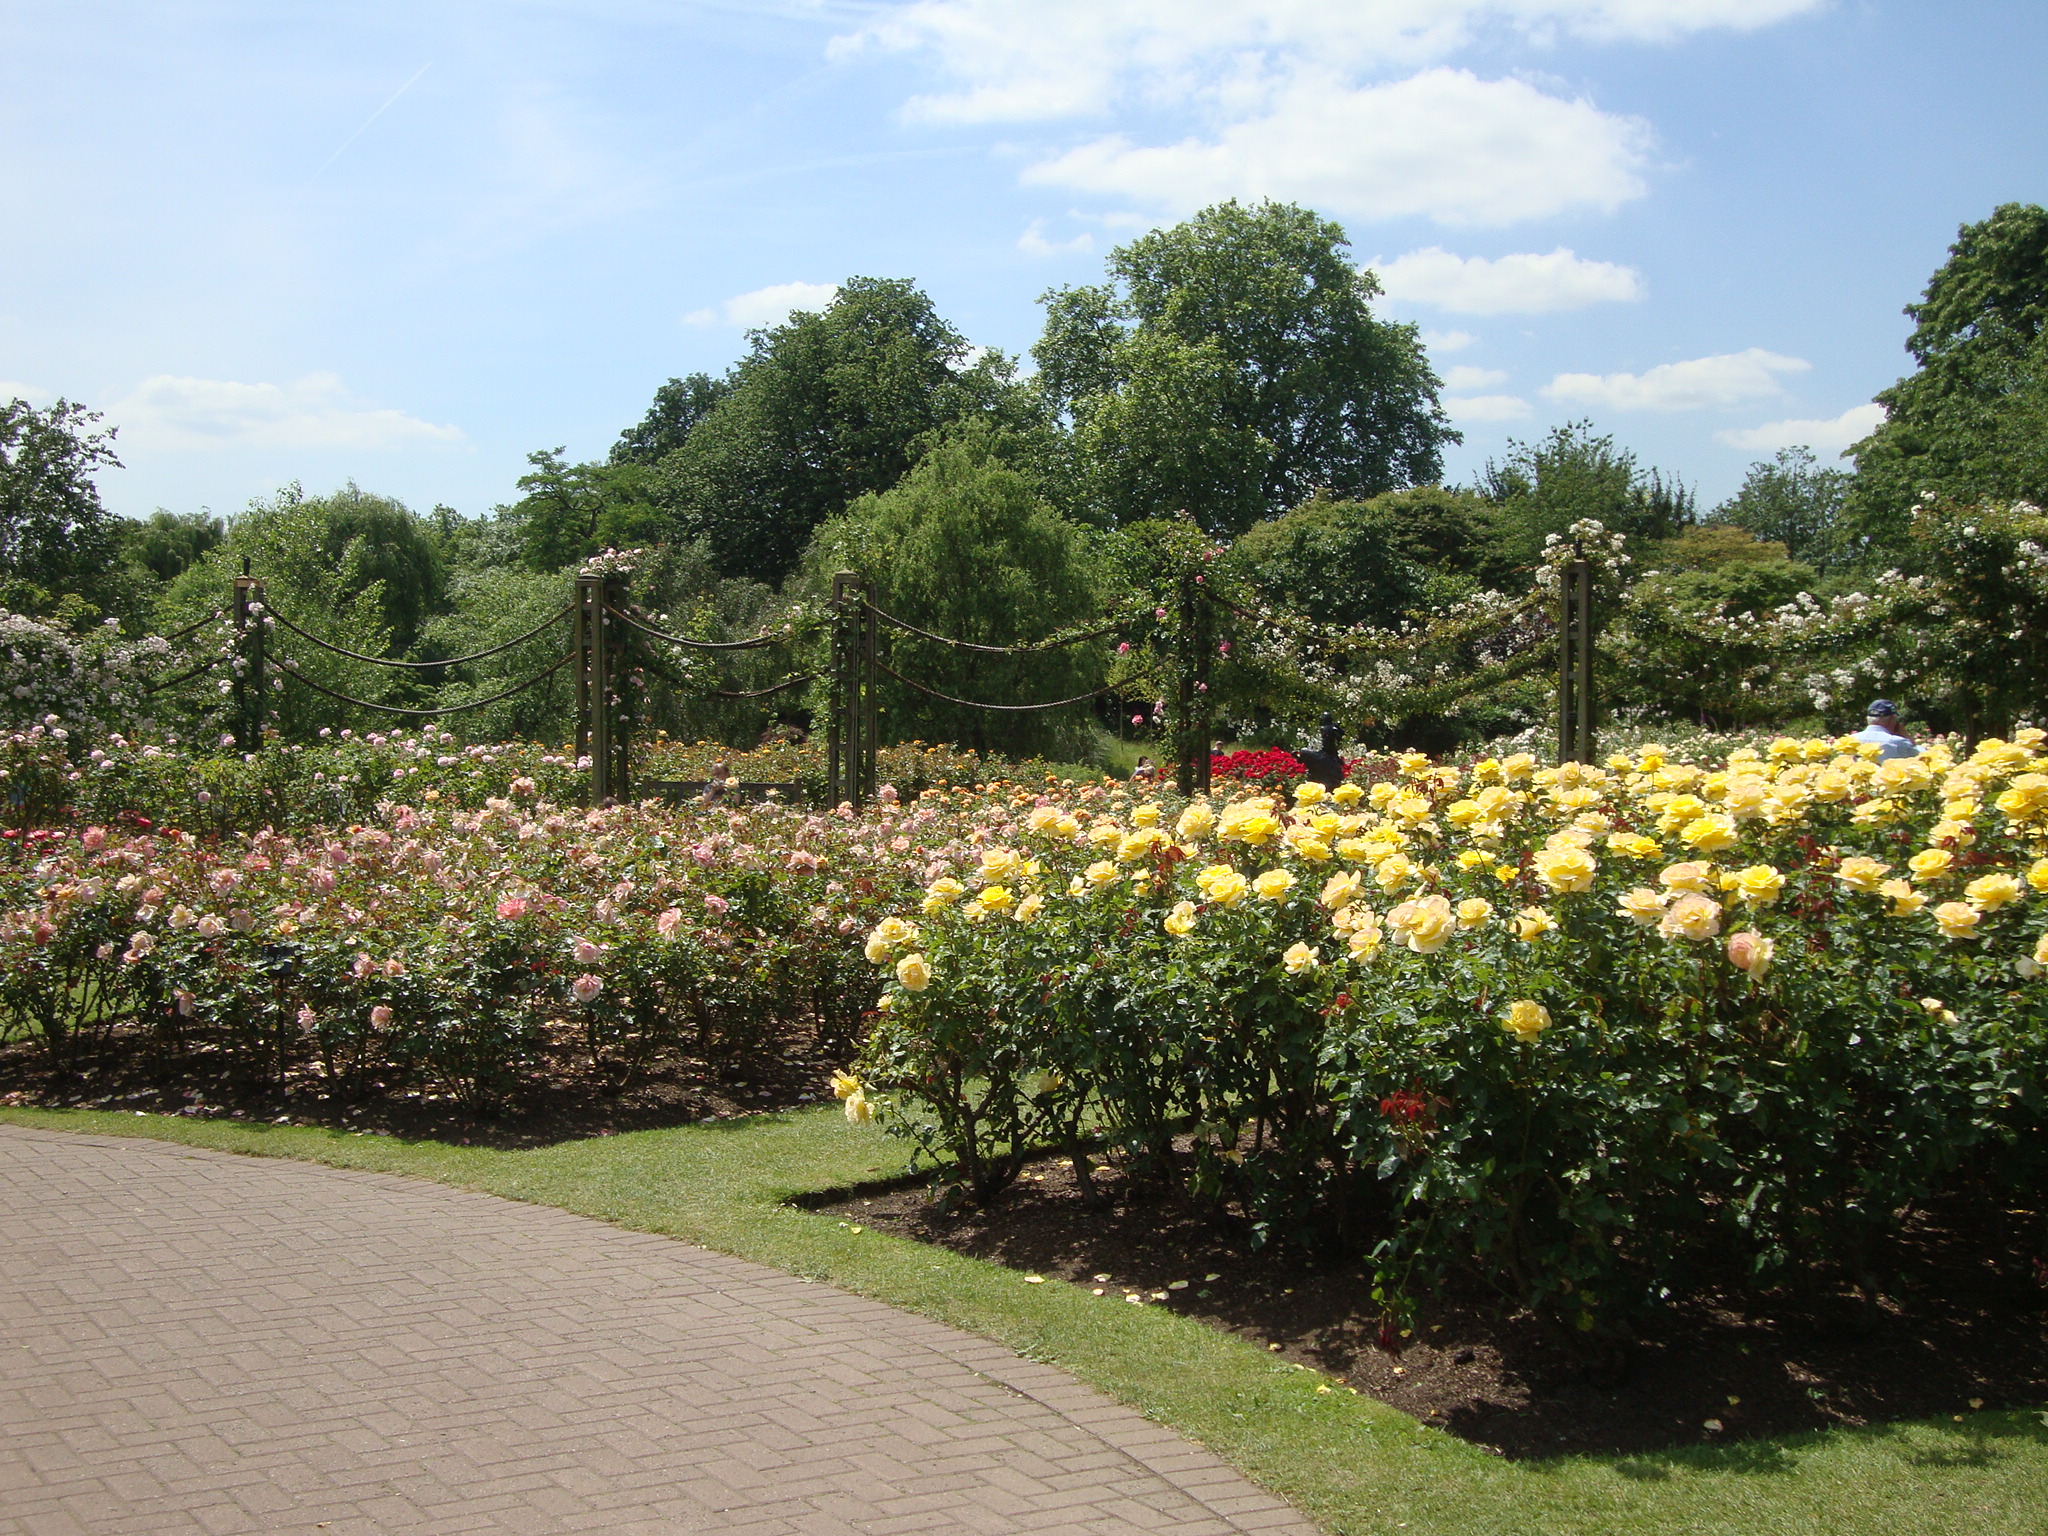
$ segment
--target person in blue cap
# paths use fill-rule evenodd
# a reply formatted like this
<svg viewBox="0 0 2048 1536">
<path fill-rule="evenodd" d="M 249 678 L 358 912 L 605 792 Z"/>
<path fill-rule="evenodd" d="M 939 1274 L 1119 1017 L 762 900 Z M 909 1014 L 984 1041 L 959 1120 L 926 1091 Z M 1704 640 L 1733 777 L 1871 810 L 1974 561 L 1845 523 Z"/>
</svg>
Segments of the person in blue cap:
<svg viewBox="0 0 2048 1536">
<path fill-rule="evenodd" d="M 1867 712 L 1867 727 L 1854 738 L 1859 741 L 1879 745 L 1879 762 L 1898 758 L 1919 756 L 1919 747 L 1901 731 L 1896 706 L 1889 700 L 1879 699 L 1872 702 Z"/>
</svg>

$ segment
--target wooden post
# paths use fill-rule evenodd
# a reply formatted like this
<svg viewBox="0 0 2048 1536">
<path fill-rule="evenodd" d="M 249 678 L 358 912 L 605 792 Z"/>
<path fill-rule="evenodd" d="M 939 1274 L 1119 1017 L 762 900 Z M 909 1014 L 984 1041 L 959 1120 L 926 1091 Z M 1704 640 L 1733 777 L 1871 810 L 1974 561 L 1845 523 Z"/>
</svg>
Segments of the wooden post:
<svg viewBox="0 0 2048 1536">
<path fill-rule="evenodd" d="M 1575 558 L 1561 571 L 1561 607 L 1559 633 L 1558 762 L 1594 762 L 1593 648 L 1594 644 L 1592 567 L 1575 548 Z"/>
<path fill-rule="evenodd" d="M 1173 719 L 1176 755 L 1176 792 L 1185 797 L 1196 792 L 1198 751 L 1207 744 L 1197 740 L 1195 713 L 1197 693 L 1194 685 L 1199 664 L 1196 616 L 1199 599 L 1192 571 L 1181 576 L 1175 644 Z"/>
<path fill-rule="evenodd" d="M 244 752 L 261 751 L 263 744 L 263 729 L 267 719 L 266 676 L 266 610 L 263 581 L 251 576 L 248 557 L 244 558 L 244 573 L 233 581 L 233 610 L 238 668 L 232 691 L 236 708 L 236 741 Z"/>
<path fill-rule="evenodd" d="M 834 610 L 829 696 L 828 745 L 828 795 L 832 804 L 863 805 L 876 789 L 875 749 L 878 736 L 878 705 L 875 675 L 877 628 L 865 580 L 853 571 L 840 571 L 834 575 L 832 603 Z"/>
</svg>

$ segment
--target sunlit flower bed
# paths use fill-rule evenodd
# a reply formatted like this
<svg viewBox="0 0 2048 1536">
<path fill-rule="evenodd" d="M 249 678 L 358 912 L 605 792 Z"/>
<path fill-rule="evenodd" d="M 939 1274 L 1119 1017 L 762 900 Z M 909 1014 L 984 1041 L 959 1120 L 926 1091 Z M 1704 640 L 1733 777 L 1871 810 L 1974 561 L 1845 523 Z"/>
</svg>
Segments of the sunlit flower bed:
<svg viewBox="0 0 2048 1536">
<path fill-rule="evenodd" d="M 879 911 L 961 854 L 957 815 L 934 806 L 888 807 L 862 818 L 777 807 L 629 807 L 589 812 L 548 802 L 533 779 L 521 777 L 476 809 L 448 808 L 435 788 L 416 803 L 386 801 L 368 821 L 320 831 L 205 836 L 128 821 L 17 834 L 0 860 L 0 1038 L 27 1039 L 58 1068 L 87 1074 L 116 1055 L 174 1080 L 202 1065 L 253 1086 L 298 1084 L 345 1097 L 427 1088 L 494 1109 L 565 1051 L 622 1071 L 669 1053 L 738 1060 L 794 1025 L 851 1051 L 875 995 L 860 945 Z"/>
<path fill-rule="evenodd" d="M 1840 1263 L 1860 1281 L 1909 1207 L 1962 1183 L 2038 1178 L 2048 1021 L 2048 764 L 2034 730 L 1958 758 L 1946 747 L 1883 765 L 1851 740 L 1782 740 L 1699 767 L 1649 747 L 1600 767 L 1542 768 L 1526 754 L 1457 767 L 1409 756 L 1392 782 L 1183 803 L 1125 796 L 994 808 L 983 815 L 980 848 L 870 930 L 865 948 L 884 985 L 868 1049 L 836 1085 L 849 1113 L 911 1136 L 983 1199 L 999 1190 L 1038 1146 L 1069 1148 L 1083 1173 L 1103 1139 L 1138 1172 L 1245 1215 L 1256 1238 L 1286 1237 L 1366 1254 L 1390 1318 L 1456 1271 L 1586 1329 L 1693 1282 L 1702 1264 Z"/>
</svg>

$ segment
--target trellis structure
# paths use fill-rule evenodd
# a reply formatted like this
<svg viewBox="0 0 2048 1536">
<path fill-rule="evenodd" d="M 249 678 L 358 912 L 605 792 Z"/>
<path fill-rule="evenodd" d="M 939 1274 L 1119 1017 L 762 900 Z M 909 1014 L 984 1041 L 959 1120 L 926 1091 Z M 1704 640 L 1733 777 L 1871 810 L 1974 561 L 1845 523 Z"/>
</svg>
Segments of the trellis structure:
<svg viewBox="0 0 2048 1536">
<path fill-rule="evenodd" d="M 580 573 L 572 602 L 521 635 L 468 655 L 429 662 L 370 657 L 316 636 L 268 607 L 263 580 L 248 572 L 234 580 L 230 647 L 195 667 L 154 685 L 165 689 L 231 663 L 236 742 L 245 751 L 261 751 L 268 722 L 270 688 L 290 681 L 354 708 L 420 720 L 451 717 L 519 695 L 567 667 L 573 668 L 577 757 L 589 767 L 591 804 L 614 804 L 640 793 L 671 796 L 703 787 L 634 779 L 633 756 L 646 641 L 700 653 L 737 653 L 795 644 L 799 635 L 790 627 L 735 641 L 704 640 L 667 631 L 632 605 L 630 577 L 618 571 Z M 1330 636 L 1268 611 L 1250 612 L 1209 587 L 1203 574 L 1191 571 L 1181 576 L 1167 654 L 1172 670 L 1167 684 L 1141 668 L 1085 693 L 1041 702 L 1007 703 L 960 698 L 905 675 L 883 659 L 881 637 L 888 630 L 965 652 L 996 656 L 1026 656 L 1132 632 L 1129 616 L 1086 631 L 1012 645 L 989 645 L 936 634 L 879 608 L 866 577 L 844 570 L 833 581 L 826 697 L 827 785 L 832 803 L 863 806 L 877 794 L 878 682 L 883 674 L 914 692 L 956 707 L 1005 714 L 1041 712 L 1089 702 L 1141 685 L 1171 701 L 1176 788 L 1184 795 L 1210 790 L 1211 670 L 1216 653 L 1214 610 L 1220 607 L 1324 652 L 1416 650 L 1425 640 Z M 540 636 L 565 619 L 570 621 L 564 652 L 536 674 L 485 698 L 431 709 L 362 700 L 315 681 L 267 643 L 273 623 L 314 647 L 359 663 L 413 672 L 457 666 L 495 656 Z M 1576 557 L 1562 568 L 1558 620 L 1558 760 L 1591 761 L 1594 748 L 1594 588 L 1590 562 Z M 817 682 L 815 670 L 751 691 L 703 689 L 707 697 L 751 701 Z M 1535 670 L 1540 652 L 1519 655 L 1488 687 Z M 1487 619 L 1495 627 L 1539 605 L 1540 593 Z M 797 785 L 752 786 L 795 794 Z M 187 638 L 210 619 L 168 638 Z"/>
</svg>

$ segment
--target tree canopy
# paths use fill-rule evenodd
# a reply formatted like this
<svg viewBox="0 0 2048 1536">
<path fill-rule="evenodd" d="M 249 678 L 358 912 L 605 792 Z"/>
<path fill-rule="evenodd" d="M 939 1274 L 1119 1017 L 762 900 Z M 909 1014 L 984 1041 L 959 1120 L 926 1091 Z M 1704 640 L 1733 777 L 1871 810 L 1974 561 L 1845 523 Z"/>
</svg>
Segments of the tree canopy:
<svg viewBox="0 0 2048 1536">
<path fill-rule="evenodd" d="M 1381 292 L 1375 277 L 1350 265 L 1343 229 L 1296 205 L 1266 202 L 1250 208 L 1231 200 L 1117 249 L 1108 260 L 1110 283 L 1057 290 L 1044 296 L 1048 321 L 1035 351 L 1040 389 L 1049 408 L 1073 424 L 1082 489 L 1102 521 L 1123 522 L 1186 509 L 1213 533 L 1234 533 L 1301 502 L 1319 488 L 1354 499 L 1439 477 L 1442 447 L 1459 440 L 1437 403 L 1438 386 L 1414 326 L 1377 320 L 1369 304 Z"/>
<path fill-rule="evenodd" d="M 1743 529 L 1759 540 L 1783 545 L 1791 557 L 1822 569 L 1843 557 L 1842 512 L 1852 476 L 1845 470 L 1822 467 L 1810 448 L 1792 447 L 1781 450 L 1772 461 L 1752 463 L 1737 494 L 1713 510 L 1710 520 Z"/>
<path fill-rule="evenodd" d="M 911 468 L 918 439 L 947 423 L 991 412 L 1009 383 L 1012 365 L 998 353 L 975 356 L 964 337 L 938 315 L 929 298 L 909 280 L 852 278 L 822 313 L 794 313 L 784 324 L 750 334 L 751 350 L 734 371 L 731 389 L 698 420 L 679 447 L 662 460 L 659 494 L 680 539 L 703 539 L 722 573 L 778 583 L 794 565 L 813 529 L 863 495 L 889 489 Z"/>
<path fill-rule="evenodd" d="M 0 405 L 0 605 L 39 613 L 53 611 L 65 596 L 105 607 L 114 600 L 118 522 L 102 505 L 93 476 L 100 467 L 121 467 L 113 449 L 114 429 L 94 430 L 101 415 L 62 398 L 43 410 L 16 397 Z"/>
<path fill-rule="evenodd" d="M 1853 449 L 1858 473 L 1846 507 L 1851 533 L 1873 554 L 1886 555 L 1905 550 L 1910 509 L 1928 499 L 2048 501 L 2048 273 L 2048 210 L 2037 204 L 2002 204 L 1988 219 L 1962 227 L 1946 261 L 1931 277 L 1921 300 L 1904 311 L 1916 324 L 1905 345 L 1919 367 L 1876 397 L 1887 410 L 1887 420 Z"/>
<path fill-rule="evenodd" d="M 1558 427 L 1538 443 L 1511 441 L 1503 460 L 1489 460 L 1478 478 L 1477 492 L 1494 507 L 1502 553 L 1515 564 L 1528 565 L 1540 560 L 1547 537 L 1564 534 L 1576 520 L 1593 519 L 1636 540 L 1669 538 L 1694 519 L 1693 494 L 1675 479 L 1667 481 L 1661 471 L 1641 467 L 1632 452 L 1617 448 L 1611 436 L 1594 432 L 1591 422 L 1581 421 Z"/>
</svg>

